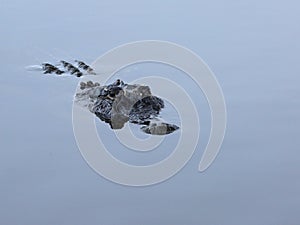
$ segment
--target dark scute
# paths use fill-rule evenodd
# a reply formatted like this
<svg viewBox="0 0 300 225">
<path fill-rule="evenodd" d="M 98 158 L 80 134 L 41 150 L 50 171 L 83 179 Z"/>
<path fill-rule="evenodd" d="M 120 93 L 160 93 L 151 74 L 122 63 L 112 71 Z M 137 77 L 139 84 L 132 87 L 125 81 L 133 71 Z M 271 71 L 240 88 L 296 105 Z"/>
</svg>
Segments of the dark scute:
<svg viewBox="0 0 300 225">
<path fill-rule="evenodd" d="M 164 108 L 164 104 L 163 100 L 155 96 L 148 96 L 144 98 L 137 101 L 133 106 L 129 114 L 130 120 L 130 122 L 140 124 L 147 124 L 149 119 L 158 115 L 162 108 Z"/>
</svg>

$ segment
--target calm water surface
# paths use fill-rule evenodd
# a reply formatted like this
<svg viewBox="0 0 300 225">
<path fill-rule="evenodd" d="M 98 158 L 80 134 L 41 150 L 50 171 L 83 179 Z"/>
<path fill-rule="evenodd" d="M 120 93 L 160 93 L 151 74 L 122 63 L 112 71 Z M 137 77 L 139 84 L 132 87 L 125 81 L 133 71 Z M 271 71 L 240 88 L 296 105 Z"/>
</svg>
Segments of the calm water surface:
<svg viewBox="0 0 300 225">
<path fill-rule="evenodd" d="M 102 1 L 90 0 L 83 2 L 57 1 L 34 1 L 2 0 L 0 4 L 0 50 L 1 65 L 0 88 L 1 117 L 0 142 L 0 223 L 8 225 L 27 224 L 36 225 L 71 224 L 75 225 L 86 224 L 126 225 L 139 224 L 150 225 L 154 224 L 193 225 L 205 224 L 252 225 L 299 224 L 300 194 L 299 164 L 300 104 L 299 24 L 300 18 L 298 1 L 249 1 L 169 1 Z M 220 153 L 211 167 L 203 173 L 197 173 L 198 163 L 208 139 L 210 127 L 210 113 L 205 99 L 194 83 L 180 72 L 168 67 L 153 65 L 138 65 L 137 69 L 128 73 L 120 71 L 119 76 L 130 82 L 139 77 L 140 71 L 145 75 L 162 75 L 174 79 L 184 87 L 192 97 L 199 112 L 201 128 L 200 141 L 193 157 L 184 169 L 171 179 L 161 184 L 143 188 L 132 188 L 114 184 L 97 175 L 83 159 L 76 145 L 72 127 L 72 99 L 79 80 L 72 77 L 59 78 L 26 72 L 23 67 L 47 61 L 55 62 L 61 59 L 70 60 L 76 58 L 91 62 L 110 49 L 124 43 L 145 39 L 160 39 L 174 42 L 192 49 L 212 68 L 223 89 L 228 111 L 228 123 L 226 136 Z M 106 141 L 111 145 L 112 153 L 125 161 L 137 164 L 146 164 L 161 160 L 171 153 L 171 146 L 176 144 L 179 132 L 170 135 L 163 149 L 145 154 L 118 147 L 118 143 L 114 141 L 106 124 L 97 122 L 98 132 L 107 137 Z M 161 115 L 174 123 L 181 122 L 170 106 Z"/>
</svg>

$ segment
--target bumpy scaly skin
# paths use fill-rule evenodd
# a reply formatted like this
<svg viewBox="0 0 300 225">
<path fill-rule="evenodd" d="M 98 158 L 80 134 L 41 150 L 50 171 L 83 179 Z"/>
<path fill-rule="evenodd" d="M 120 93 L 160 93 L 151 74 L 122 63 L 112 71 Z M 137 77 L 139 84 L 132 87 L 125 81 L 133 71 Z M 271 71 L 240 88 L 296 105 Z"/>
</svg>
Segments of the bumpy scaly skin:
<svg viewBox="0 0 300 225">
<path fill-rule="evenodd" d="M 62 60 L 60 61 L 65 69 L 73 75 L 77 75 L 75 76 L 80 77 L 83 75 L 81 71 L 76 67 L 72 65 L 72 64 Z"/>
<path fill-rule="evenodd" d="M 94 75 L 96 74 L 92 68 L 88 65 L 82 61 L 76 60 L 75 61 L 78 65 L 79 68 L 81 68 L 86 71 L 90 74 Z"/>
<path fill-rule="evenodd" d="M 42 70 L 44 74 L 57 74 L 55 75 L 69 74 L 73 75 L 77 77 L 81 77 L 84 75 L 90 74 L 91 75 L 96 75 L 95 71 L 88 65 L 86 64 L 82 61 L 75 60 L 75 61 L 78 65 L 78 67 L 75 66 L 67 61 L 61 60 L 59 63 L 58 67 L 53 65 L 49 63 L 45 63 L 41 64 L 41 68 L 38 70 Z"/>
<path fill-rule="evenodd" d="M 58 75 L 60 75 L 64 73 L 65 72 L 56 67 L 48 63 L 44 63 L 43 65 L 42 63 L 42 68 L 44 72 L 44 74 L 47 74 L 54 73 Z"/>
<path fill-rule="evenodd" d="M 99 118 L 103 121 L 109 123 L 112 129 L 119 129 L 123 127 L 126 122 L 137 123 L 135 124 L 147 125 L 141 128 L 145 133 L 157 135 L 161 135 L 171 133 L 179 128 L 175 125 L 162 122 L 157 117 L 164 106 L 163 100 L 158 97 L 151 95 L 150 87 L 136 84 L 124 84 L 124 82 L 118 80 L 111 85 L 102 86 L 98 83 L 93 83 L 91 80 L 86 83 L 82 82 L 79 87 L 81 91 L 76 94 L 75 98 L 75 102 L 80 105 L 87 108 Z"/>
</svg>

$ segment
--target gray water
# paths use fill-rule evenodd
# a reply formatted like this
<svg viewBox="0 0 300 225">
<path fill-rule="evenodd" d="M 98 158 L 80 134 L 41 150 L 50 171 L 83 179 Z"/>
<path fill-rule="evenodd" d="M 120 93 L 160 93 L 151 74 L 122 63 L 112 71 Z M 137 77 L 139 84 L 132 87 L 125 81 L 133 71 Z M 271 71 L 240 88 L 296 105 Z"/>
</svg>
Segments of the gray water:
<svg viewBox="0 0 300 225">
<path fill-rule="evenodd" d="M 57 225 L 103 224 L 112 225 L 153 224 L 194 225 L 203 224 L 254 225 L 300 224 L 299 136 L 300 132 L 299 82 L 300 66 L 299 61 L 300 17 L 298 1 L 249 1 L 163 1 L 100 1 L 92 0 L 83 2 L 53 1 L 26 1 L 2 0 L 0 4 L 0 50 L 1 67 L 0 86 L 1 118 L 0 141 L 0 223 L 5 225 L 32 224 Z M 78 79 L 71 77 L 58 78 L 25 71 L 25 66 L 48 61 L 67 60 L 76 58 L 91 62 L 110 49 L 124 43 L 145 39 L 155 39 L 171 41 L 191 49 L 203 58 L 214 72 L 223 89 L 228 111 L 228 123 L 226 136 L 220 153 L 210 168 L 203 173 L 198 173 L 197 168 L 209 130 L 209 111 L 205 105 L 201 119 L 203 125 L 202 140 L 189 163 L 174 177 L 158 185 L 140 188 L 121 186 L 108 181 L 97 174 L 87 165 L 77 148 L 72 128 L 72 102 Z M 166 157 L 163 153 L 153 156 L 150 161 Z M 193 84 L 183 78 L 182 83 L 193 88 Z M 200 109 L 204 100 L 200 99 L 196 106 Z M 129 160 L 140 160 L 134 157 Z M 106 125 L 99 124 L 100 128 Z"/>
</svg>

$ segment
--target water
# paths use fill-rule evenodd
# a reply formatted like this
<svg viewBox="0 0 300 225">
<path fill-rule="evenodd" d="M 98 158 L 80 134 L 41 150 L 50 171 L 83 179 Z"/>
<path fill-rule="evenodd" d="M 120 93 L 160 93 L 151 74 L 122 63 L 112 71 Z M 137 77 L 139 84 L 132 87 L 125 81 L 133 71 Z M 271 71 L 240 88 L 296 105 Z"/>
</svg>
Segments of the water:
<svg viewBox="0 0 300 225">
<path fill-rule="evenodd" d="M 299 3 L 293 0 L 281 1 L 188 1 L 181 2 L 167 1 L 90 1 L 80 2 L 58 1 L 9 1 L 3 0 L 0 9 L 1 20 L 0 53 L 1 60 L 0 95 L 1 108 L 0 197 L 1 223 L 6 224 L 189 224 L 262 224 L 266 225 L 281 224 L 299 224 L 300 193 L 299 170 L 300 97 L 299 80 Z M 61 59 L 80 59 L 91 62 L 108 50 L 121 44 L 141 39 L 160 39 L 175 42 L 191 49 L 203 58 L 215 73 L 223 89 L 227 105 L 228 115 L 227 133 L 220 153 L 211 167 L 203 173 L 197 173 L 197 167 L 207 141 L 210 127 L 209 110 L 201 92 L 196 87 L 194 83 L 175 70 L 177 80 L 200 100 L 195 102 L 200 116 L 201 132 L 200 141 L 194 156 L 183 170 L 171 179 L 161 184 L 143 188 L 131 188 L 114 184 L 97 175 L 85 162 L 77 148 L 72 129 L 72 99 L 79 80 L 69 77 L 58 78 L 25 71 L 26 66 L 48 61 L 55 62 Z M 141 153 L 119 150 L 112 144 L 113 153 L 129 162 L 145 164 L 159 160 L 168 155 L 169 151 L 152 152 L 149 158 Z M 144 74 L 163 73 L 164 68 L 150 65 Z M 165 68 L 166 76 L 170 76 L 170 68 Z M 146 70 L 147 65 L 139 67 Z"/>
</svg>

